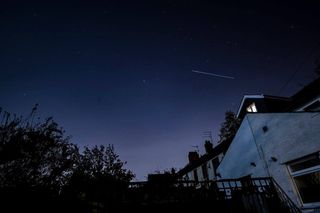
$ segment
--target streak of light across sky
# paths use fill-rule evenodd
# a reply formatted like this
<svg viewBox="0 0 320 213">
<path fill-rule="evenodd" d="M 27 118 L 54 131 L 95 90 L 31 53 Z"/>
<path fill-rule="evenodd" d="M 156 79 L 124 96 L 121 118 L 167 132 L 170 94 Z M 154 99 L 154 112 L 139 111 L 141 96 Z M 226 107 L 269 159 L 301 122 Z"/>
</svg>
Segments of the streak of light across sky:
<svg viewBox="0 0 320 213">
<path fill-rule="evenodd" d="M 212 73 L 204 72 L 202 71 L 192 70 L 192 72 L 201 74 L 208 75 L 216 77 L 224 78 L 229 79 L 236 79 L 234 77 L 223 75 Z"/>
</svg>

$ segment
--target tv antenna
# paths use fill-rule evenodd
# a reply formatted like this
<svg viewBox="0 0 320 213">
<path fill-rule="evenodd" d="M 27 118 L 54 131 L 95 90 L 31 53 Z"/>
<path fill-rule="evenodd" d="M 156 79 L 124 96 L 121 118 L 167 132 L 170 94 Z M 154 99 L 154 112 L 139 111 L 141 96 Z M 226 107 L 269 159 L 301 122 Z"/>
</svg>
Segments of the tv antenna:
<svg viewBox="0 0 320 213">
<path fill-rule="evenodd" d="M 204 131 L 203 133 L 203 137 L 204 141 L 211 141 L 209 142 L 213 143 L 212 132 L 210 131 Z"/>
<path fill-rule="evenodd" d="M 196 145 L 191 147 L 195 148 L 195 150 L 199 155 L 199 147 Z"/>
</svg>

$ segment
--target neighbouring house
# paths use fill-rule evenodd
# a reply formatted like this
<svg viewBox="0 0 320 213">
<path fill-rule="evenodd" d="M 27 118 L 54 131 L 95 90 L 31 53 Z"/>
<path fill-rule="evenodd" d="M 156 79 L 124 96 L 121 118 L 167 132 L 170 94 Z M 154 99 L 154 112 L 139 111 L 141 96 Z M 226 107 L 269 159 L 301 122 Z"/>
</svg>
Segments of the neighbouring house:
<svg viewBox="0 0 320 213">
<path fill-rule="evenodd" d="M 268 96 L 245 96 L 242 101 L 237 114 L 242 121 L 240 127 L 237 132 L 224 157 L 217 169 L 218 177 L 223 179 L 249 177 L 272 177 L 280 186 L 287 195 L 299 208 L 305 212 L 320 212 L 320 78 L 308 85 L 291 97 L 287 98 Z"/>
<path fill-rule="evenodd" d="M 203 156 L 199 156 L 198 152 L 189 152 L 188 156 L 189 162 L 186 166 L 177 173 L 180 180 L 195 181 L 199 181 L 216 180 L 217 176 L 216 170 L 223 157 L 229 146 L 231 141 L 226 140 L 213 147 L 213 144 L 209 141 L 205 141 L 205 148 L 206 152 Z"/>
</svg>

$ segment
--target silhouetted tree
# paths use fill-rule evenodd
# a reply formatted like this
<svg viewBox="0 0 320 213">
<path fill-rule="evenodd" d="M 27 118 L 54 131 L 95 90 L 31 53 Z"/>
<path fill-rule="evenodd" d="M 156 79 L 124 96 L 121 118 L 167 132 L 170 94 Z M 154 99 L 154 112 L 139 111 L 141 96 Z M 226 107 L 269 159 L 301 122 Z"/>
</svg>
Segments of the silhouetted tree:
<svg viewBox="0 0 320 213">
<path fill-rule="evenodd" d="M 78 148 L 73 144 L 69 142 L 69 137 L 64 137 L 63 131 L 52 118 L 48 118 L 44 122 L 32 123 L 34 112 L 27 118 L 18 117 L 7 112 L 0 111 L 0 116 L 2 120 L 0 124 L 0 188 L 9 187 L 13 188 L 20 187 L 28 187 L 39 188 L 39 187 L 58 192 L 61 188 L 69 179 L 75 164 L 75 157 L 78 152 Z"/>
<path fill-rule="evenodd" d="M 240 125 L 240 121 L 237 117 L 235 113 L 231 111 L 226 111 L 225 116 L 225 120 L 221 125 L 219 136 L 220 138 L 220 142 L 231 140 L 233 139 Z"/>
<path fill-rule="evenodd" d="M 69 197 L 73 197 L 83 201 L 84 202 L 90 204 L 94 203 L 99 204 L 100 209 L 94 209 L 99 211 L 111 206 L 118 205 L 127 189 L 127 184 L 132 180 L 134 176 L 132 172 L 122 167 L 127 163 L 120 160 L 112 145 L 104 146 L 94 146 L 93 148 L 85 147 L 83 153 L 79 157 L 78 164 L 72 176 L 68 185 L 65 189 L 65 194 Z M 98 207 L 92 206 L 91 210 Z"/>
<path fill-rule="evenodd" d="M 8 201 L 12 201 L 14 205 L 23 202 L 32 206 L 31 211 L 34 205 L 41 205 L 40 199 L 44 198 L 53 205 L 51 201 L 58 199 L 62 202 L 64 200 L 75 201 L 78 209 L 71 208 L 72 210 L 91 211 L 92 207 L 80 209 L 84 206 L 88 207 L 87 203 L 105 200 L 114 200 L 121 196 L 121 192 L 126 189 L 127 184 L 134 176 L 131 171 L 123 168 L 126 162 L 121 161 L 115 151 L 112 145 L 104 146 L 95 146 L 92 148 L 85 147 L 82 153 L 79 152 L 79 148 L 74 144 L 70 142 L 70 137 L 65 136 L 64 130 L 51 118 L 41 121 L 34 122 L 34 118 L 37 107 L 34 107 L 30 115 L 26 118 L 18 117 L 0 109 L 0 197 L 6 196 Z"/>
<path fill-rule="evenodd" d="M 91 177 L 96 178 L 102 176 L 110 176 L 117 180 L 127 182 L 131 181 L 134 176 L 131 171 L 123 168 L 126 163 L 120 160 L 118 154 L 116 154 L 113 145 L 105 146 L 101 145 L 99 146 L 94 146 L 91 150 L 89 147 L 85 147 L 85 149 L 82 154 L 78 170 L 87 175 Z"/>
<path fill-rule="evenodd" d="M 69 137 L 64 137 L 64 132 L 52 118 L 49 118 L 44 121 L 38 121 L 34 123 L 35 107 L 27 118 L 18 117 L 7 112 L 0 110 L 0 196 L 2 199 L 2 209 L 6 209 L 11 212 L 31 211 L 34 212 L 42 211 L 49 212 L 57 212 L 60 210 L 57 200 L 62 189 L 68 182 L 77 163 L 76 161 L 79 154 L 77 146 L 69 142 Z"/>
</svg>

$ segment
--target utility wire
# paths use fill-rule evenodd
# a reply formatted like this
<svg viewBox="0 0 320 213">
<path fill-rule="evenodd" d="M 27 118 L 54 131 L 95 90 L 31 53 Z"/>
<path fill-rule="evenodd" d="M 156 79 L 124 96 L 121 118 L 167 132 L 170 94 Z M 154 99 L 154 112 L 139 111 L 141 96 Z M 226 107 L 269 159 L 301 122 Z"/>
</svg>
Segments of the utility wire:
<svg viewBox="0 0 320 213">
<path fill-rule="evenodd" d="M 292 74 L 280 89 L 278 92 L 279 96 L 283 91 L 293 79 L 295 76 L 302 68 L 314 53 L 320 46 L 320 42 L 312 48 L 306 56 L 303 61 L 300 62 L 300 63 Z"/>
</svg>

